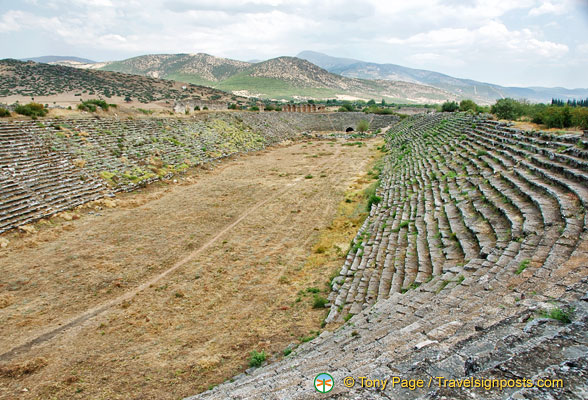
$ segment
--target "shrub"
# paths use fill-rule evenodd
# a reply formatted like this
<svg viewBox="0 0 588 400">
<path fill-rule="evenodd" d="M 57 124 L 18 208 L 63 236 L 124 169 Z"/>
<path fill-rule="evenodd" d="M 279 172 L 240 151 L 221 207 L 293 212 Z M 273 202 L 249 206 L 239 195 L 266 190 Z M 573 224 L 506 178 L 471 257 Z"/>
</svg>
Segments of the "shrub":
<svg viewBox="0 0 588 400">
<path fill-rule="evenodd" d="M 258 352 L 254 350 L 250 353 L 249 364 L 250 367 L 257 367 L 261 366 L 266 359 L 267 355 L 266 355 L 265 351 Z"/>
<path fill-rule="evenodd" d="M 362 133 L 367 131 L 369 128 L 369 123 L 367 120 L 363 120 L 363 119 L 359 121 L 357 125 L 357 130 Z"/>
<path fill-rule="evenodd" d="M 256 105 L 253 106 L 249 109 L 252 111 L 260 111 L 259 107 Z"/>
<path fill-rule="evenodd" d="M 106 102 L 106 101 L 99 99 L 92 99 L 84 101 L 82 103 L 78 105 L 78 109 L 84 111 L 96 112 L 97 108 L 98 107 L 102 108 L 104 111 L 107 111 L 111 105 Z"/>
<path fill-rule="evenodd" d="M 350 102 L 344 102 L 340 108 L 339 107 L 338 112 L 350 112 L 355 111 L 354 107 L 353 106 Z"/>
<path fill-rule="evenodd" d="M 558 307 L 552 309 L 548 312 L 543 312 L 542 311 L 541 316 L 545 318 L 548 318 L 560 321 L 560 322 L 568 324 L 572 321 L 573 312 L 574 310 L 573 309 L 566 311 Z"/>
<path fill-rule="evenodd" d="M 1 108 L 0 106 L 0 117 L 9 117 L 11 115 L 10 111 L 4 108 Z"/>
<path fill-rule="evenodd" d="M 465 99 L 460 102 L 459 106 L 459 110 L 462 111 L 471 111 L 476 112 L 478 107 L 476 103 L 474 101 L 467 99 Z"/>
<path fill-rule="evenodd" d="M 549 128 L 564 128 L 572 126 L 572 118 L 571 107 L 567 106 L 561 107 L 554 106 L 550 106 L 545 108 L 545 110 L 541 112 L 540 117 L 543 123 Z"/>
<path fill-rule="evenodd" d="M 316 309 L 324 308 L 328 301 L 327 299 L 323 297 L 318 295 L 314 295 L 313 304 L 313 308 Z"/>
<path fill-rule="evenodd" d="M 576 107 L 578 108 L 574 108 L 571 112 L 571 122 L 573 126 L 577 126 L 585 130 L 588 130 L 588 107 Z"/>
<path fill-rule="evenodd" d="M 390 108 L 373 106 L 370 106 L 363 109 L 364 114 L 365 113 L 382 114 L 387 115 L 391 115 L 395 114 L 400 117 L 406 117 L 406 115 L 404 114 L 397 114 L 394 110 Z"/>
<path fill-rule="evenodd" d="M 454 112 L 458 110 L 459 109 L 459 105 L 454 101 L 448 102 L 450 101 L 447 101 L 441 105 L 441 111 L 446 112 Z"/>
<path fill-rule="evenodd" d="M 33 117 L 33 118 L 45 116 L 49 111 L 41 104 L 32 102 L 25 105 L 19 105 L 15 107 L 15 112 L 19 114 Z"/>
<path fill-rule="evenodd" d="M 368 202 L 366 206 L 368 212 L 369 211 L 370 211 L 372 207 L 372 205 L 376 205 L 380 203 L 382 199 L 381 197 L 374 194 L 373 194 L 368 198 Z"/>
<path fill-rule="evenodd" d="M 364 190 L 364 195 L 367 200 L 366 206 L 366 210 L 369 212 L 374 204 L 376 204 L 376 205 L 380 203 L 382 199 L 381 197 L 377 196 L 376 192 L 378 184 L 378 182 L 375 182 L 372 184 Z"/>
<path fill-rule="evenodd" d="M 523 115 L 523 108 L 521 104 L 517 101 L 508 97 L 503 99 L 499 99 L 491 108 L 491 113 L 495 114 L 499 119 L 515 120 Z"/>
</svg>

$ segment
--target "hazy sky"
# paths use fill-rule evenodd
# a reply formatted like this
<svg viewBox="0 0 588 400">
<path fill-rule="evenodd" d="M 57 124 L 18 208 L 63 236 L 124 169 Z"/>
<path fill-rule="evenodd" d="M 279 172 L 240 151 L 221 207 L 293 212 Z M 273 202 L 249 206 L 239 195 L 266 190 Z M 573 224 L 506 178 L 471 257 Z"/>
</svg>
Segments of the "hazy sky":
<svg viewBox="0 0 588 400">
<path fill-rule="evenodd" d="M 128 0 L 28 0 L 14 1 L 0 0 L 0 58 L 21 58 L 48 55 L 72 55 L 101 61 L 119 59 L 150 53 L 204 53 L 243 60 L 264 59 L 285 55 L 294 55 L 303 50 L 314 50 L 332 55 L 433 70 L 460 77 L 506 85 L 588 87 L 588 0 L 442 0 L 306 1 L 256 0 L 241 2 L 230 0 Z"/>
</svg>

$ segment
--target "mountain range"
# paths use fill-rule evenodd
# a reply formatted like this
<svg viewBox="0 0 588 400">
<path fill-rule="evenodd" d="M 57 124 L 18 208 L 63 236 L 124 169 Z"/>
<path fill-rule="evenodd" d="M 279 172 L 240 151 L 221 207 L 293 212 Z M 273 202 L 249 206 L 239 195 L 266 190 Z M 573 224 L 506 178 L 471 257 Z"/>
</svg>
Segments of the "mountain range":
<svg viewBox="0 0 588 400">
<path fill-rule="evenodd" d="M 280 99 L 329 98 L 361 98 L 365 99 L 376 98 L 383 98 L 391 102 L 440 102 L 456 97 L 449 92 L 430 86 L 408 82 L 351 78 L 332 73 L 306 60 L 293 57 L 280 57 L 255 63 L 251 63 L 212 56 L 207 54 L 164 54 L 140 56 L 125 60 L 108 63 L 99 69 L 168 79 L 207 86 L 245 96 Z"/>
<path fill-rule="evenodd" d="M 331 57 L 325 54 L 311 51 L 303 51 L 297 55 L 298 58 L 305 59 L 333 73 L 348 77 L 367 79 L 397 80 L 422 84 L 440 88 L 452 93 L 461 98 L 468 98 L 480 102 L 485 102 L 507 97 L 516 98 L 524 98 L 534 102 L 548 102 L 553 98 L 568 99 L 588 97 L 588 89 L 569 89 L 558 87 L 553 88 L 541 87 L 508 87 L 467 79 L 462 79 L 432 71 L 410 68 L 394 64 L 381 64 L 346 58 Z"/>
<path fill-rule="evenodd" d="M 93 61 L 74 57 L 47 56 L 29 60 L 86 69 L 97 69 L 178 81 L 207 86 L 245 96 L 280 99 L 330 98 L 349 99 L 385 99 L 389 102 L 406 103 L 438 103 L 449 100 L 471 99 L 481 104 L 492 104 L 497 99 L 507 97 L 528 99 L 533 102 L 548 102 L 553 98 L 567 99 L 588 97 L 588 89 L 573 89 L 537 87 L 508 87 L 467 79 L 457 78 L 437 72 L 410 68 L 394 64 L 381 64 L 353 59 L 335 57 L 312 51 L 303 51 L 295 57 L 282 57 L 256 62 L 246 62 L 204 54 L 156 54 L 140 56 L 123 60 L 97 63 Z"/>
</svg>

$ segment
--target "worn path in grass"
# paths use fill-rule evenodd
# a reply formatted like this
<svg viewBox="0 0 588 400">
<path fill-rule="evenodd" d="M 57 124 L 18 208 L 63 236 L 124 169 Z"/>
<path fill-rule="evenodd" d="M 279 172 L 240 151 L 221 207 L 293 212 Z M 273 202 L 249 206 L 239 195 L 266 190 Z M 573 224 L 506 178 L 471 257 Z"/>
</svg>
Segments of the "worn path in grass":
<svg viewBox="0 0 588 400">
<path fill-rule="evenodd" d="M 156 184 L 138 193 L 121 196 L 116 208 L 76 212 L 81 218 L 70 221 L 53 220 L 33 235 L 11 233 L 9 247 L 0 252 L 0 398 L 175 398 L 195 393 L 232 376 L 247 367 L 247 357 L 252 350 L 280 353 L 288 344 L 316 334 L 326 311 L 312 308 L 315 294 L 326 297 L 328 275 L 340 265 L 351 237 L 361 223 L 357 211 L 361 190 L 372 181 L 366 174 L 378 153 L 379 140 L 371 140 L 360 146 L 339 142 L 314 141 L 283 146 L 225 161 L 212 171 L 197 171 L 176 184 Z"/>
</svg>

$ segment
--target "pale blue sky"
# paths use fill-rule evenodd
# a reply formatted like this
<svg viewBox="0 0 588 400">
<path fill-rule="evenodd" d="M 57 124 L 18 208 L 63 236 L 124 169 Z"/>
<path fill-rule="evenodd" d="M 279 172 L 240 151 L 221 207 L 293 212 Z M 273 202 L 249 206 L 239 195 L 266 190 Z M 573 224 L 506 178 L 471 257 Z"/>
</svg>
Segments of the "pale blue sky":
<svg viewBox="0 0 588 400">
<path fill-rule="evenodd" d="M 329 1 L 308 1 L 254 0 L 243 2 L 228 0 L 128 0 L 30 0 L 14 1 L 0 0 L 0 58 L 21 58 L 48 55 L 71 55 L 100 61 L 121 59 L 149 53 L 190 53 L 205 52 L 213 55 L 245 60 L 271 58 L 284 55 L 294 55 L 303 50 L 319 51 L 331 55 L 432 70 L 456 76 L 505 85 L 540 86 L 588 87 L 588 0 L 474 0 L 467 2 L 456 0 L 365 1 L 353 0 Z"/>
</svg>

